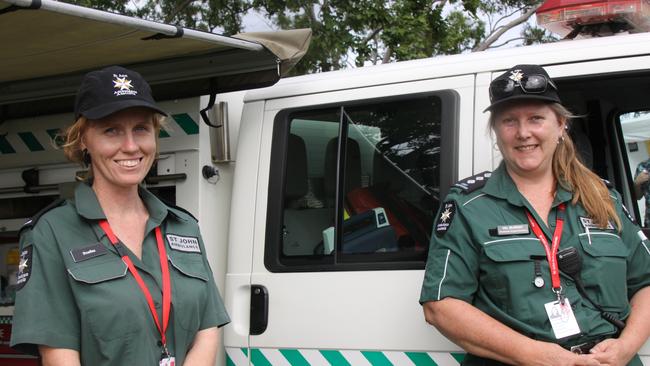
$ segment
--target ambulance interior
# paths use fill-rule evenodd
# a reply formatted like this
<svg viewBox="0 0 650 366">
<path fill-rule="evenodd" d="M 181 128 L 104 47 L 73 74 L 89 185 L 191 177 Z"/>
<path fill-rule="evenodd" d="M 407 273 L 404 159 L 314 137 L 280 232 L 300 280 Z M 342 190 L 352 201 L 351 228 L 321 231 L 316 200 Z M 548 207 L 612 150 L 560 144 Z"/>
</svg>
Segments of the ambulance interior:
<svg viewBox="0 0 650 366">
<path fill-rule="evenodd" d="M 610 181 L 623 196 L 625 205 L 638 223 L 642 226 L 645 213 L 645 198 L 635 197 L 633 184 L 638 164 L 650 157 L 650 71 L 641 71 L 612 73 L 608 75 L 561 78 L 557 80 L 560 96 L 566 106 L 577 116 L 570 127 L 570 133 L 575 143 L 583 162 L 602 178 Z"/>
</svg>

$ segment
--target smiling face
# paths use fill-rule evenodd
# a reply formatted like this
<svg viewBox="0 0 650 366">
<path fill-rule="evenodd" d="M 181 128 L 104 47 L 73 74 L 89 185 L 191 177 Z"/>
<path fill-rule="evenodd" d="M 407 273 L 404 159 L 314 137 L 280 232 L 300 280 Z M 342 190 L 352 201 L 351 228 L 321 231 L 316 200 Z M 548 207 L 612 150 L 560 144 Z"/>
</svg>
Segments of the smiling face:
<svg viewBox="0 0 650 366">
<path fill-rule="evenodd" d="M 552 173 L 552 159 L 559 140 L 564 130 L 565 120 L 559 119 L 555 112 L 547 103 L 536 101 L 526 101 L 507 105 L 495 112 L 493 120 L 493 128 L 496 134 L 498 147 L 510 172 L 523 177 L 532 177 Z"/>
<path fill-rule="evenodd" d="M 88 126 L 83 132 L 81 147 L 88 150 L 91 157 L 91 165 L 94 178 L 93 185 L 108 187 L 121 188 L 135 187 L 142 182 L 154 161 L 156 153 L 156 133 L 153 120 L 154 114 L 151 110 L 143 108 L 129 108 L 113 114 L 100 120 L 89 121 Z"/>
</svg>

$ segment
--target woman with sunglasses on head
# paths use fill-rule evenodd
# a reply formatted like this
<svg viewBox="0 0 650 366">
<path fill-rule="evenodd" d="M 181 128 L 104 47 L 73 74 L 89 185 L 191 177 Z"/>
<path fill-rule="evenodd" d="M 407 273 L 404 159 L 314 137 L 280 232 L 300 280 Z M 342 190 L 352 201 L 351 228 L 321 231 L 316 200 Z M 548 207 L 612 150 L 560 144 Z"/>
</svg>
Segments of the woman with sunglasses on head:
<svg viewBox="0 0 650 366">
<path fill-rule="evenodd" d="M 556 86 L 543 68 L 535 65 L 517 65 L 495 79 L 490 86 L 489 126 L 494 133 L 503 161 L 494 172 L 480 174 L 461 181 L 453 187 L 441 207 L 430 249 L 420 301 L 427 321 L 468 352 L 462 365 L 641 365 L 637 352 L 646 341 L 650 332 L 650 244 L 623 207 L 621 196 L 578 160 L 567 130 L 570 113 L 561 104 Z"/>
<path fill-rule="evenodd" d="M 162 202 L 140 185 L 154 163 L 158 149 L 158 140 L 163 112 L 152 99 L 150 87 L 138 73 L 121 67 L 113 66 L 86 74 L 78 92 L 75 104 L 76 122 L 67 130 L 64 153 L 72 161 L 89 167 L 89 178 L 76 186 L 73 199 L 57 202 L 38 214 L 21 232 L 21 259 L 11 344 L 20 350 L 41 355 L 44 365 L 148 365 L 214 365 L 218 346 L 218 328 L 229 321 L 206 257 L 197 222 L 190 214 Z"/>
</svg>

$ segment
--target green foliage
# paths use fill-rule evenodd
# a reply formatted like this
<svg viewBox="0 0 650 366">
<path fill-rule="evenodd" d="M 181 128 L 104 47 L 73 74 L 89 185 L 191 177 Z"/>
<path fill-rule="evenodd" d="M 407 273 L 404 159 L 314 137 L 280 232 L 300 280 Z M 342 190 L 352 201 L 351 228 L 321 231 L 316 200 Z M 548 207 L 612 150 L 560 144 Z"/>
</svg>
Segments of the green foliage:
<svg viewBox="0 0 650 366">
<path fill-rule="evenodd" d="M 537 27 L 533 27 L 527 24 L 522 31 L 523 43 L 524 45 L 528 45 L 546 43 L 554 42 L 560 39 L 556 37 L 550 33 L 542 28 Z"/>
<path fill-rule="evenodd" d="M 251 10 L 267 17 L 278 29 L 312 28 L 313 36 L 309 52 L 291 73 L 296 74 L 334 70 L 352 66 L 421 58 L 444 54 L 458 53 L 470 51 L 487 37 L 488 28 L 483 20 L 489 15 L 509 13 L 536 5 L 540 0 L 361 0 L 354 1 L 340 0 L 109 0 L 74 0 L 66 2 L 206 31 L 216 31 L 230 36 L 243 30 L 242 17 Z M 524 36 L 526 44 L 553 41 L 552 37 L 540 30 L 528 27 Z"/>
</svg>

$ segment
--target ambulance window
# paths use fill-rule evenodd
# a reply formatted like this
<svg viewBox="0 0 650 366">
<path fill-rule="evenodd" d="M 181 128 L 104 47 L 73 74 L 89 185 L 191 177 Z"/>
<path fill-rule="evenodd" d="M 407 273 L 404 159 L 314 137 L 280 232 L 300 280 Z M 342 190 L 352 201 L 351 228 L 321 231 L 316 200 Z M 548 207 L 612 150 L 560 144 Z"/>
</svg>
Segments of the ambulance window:
<svg viewBox="0 0 650 366">
<path fill-rule="evenodd" d="M 640 111 L 622 114 L 619 119 L 625 145 L 625 151 L 631 176 L 633 180 L 632 194 L 637 203 L 639 216 L 638 224 L 646 228 L 650 227 L 650 134 L 650 111 Z"/>
<path fill-rule="evenodd" d="M 269 226 L 274 227 L 273 210 L 274 203 L 278 203 L 281 211 L 281 231 L 276 234 L 269 230 L 266 258 L 267 267 L 281 271 L 304 270 L 352 270 L 380 268 L 422 268 L 426 257 L 434 216 L 439 204 L 442 115 L 442 98 L 429 95 L 396 100 L 385 100 L 325 109 L 302 111 L 289 114 L 283 138 L 285 142 L 284 178 L 280 186 L 282 194 L 281 202 L 273 194 L 273 180 L 269 188 Z"/>
</svg>

